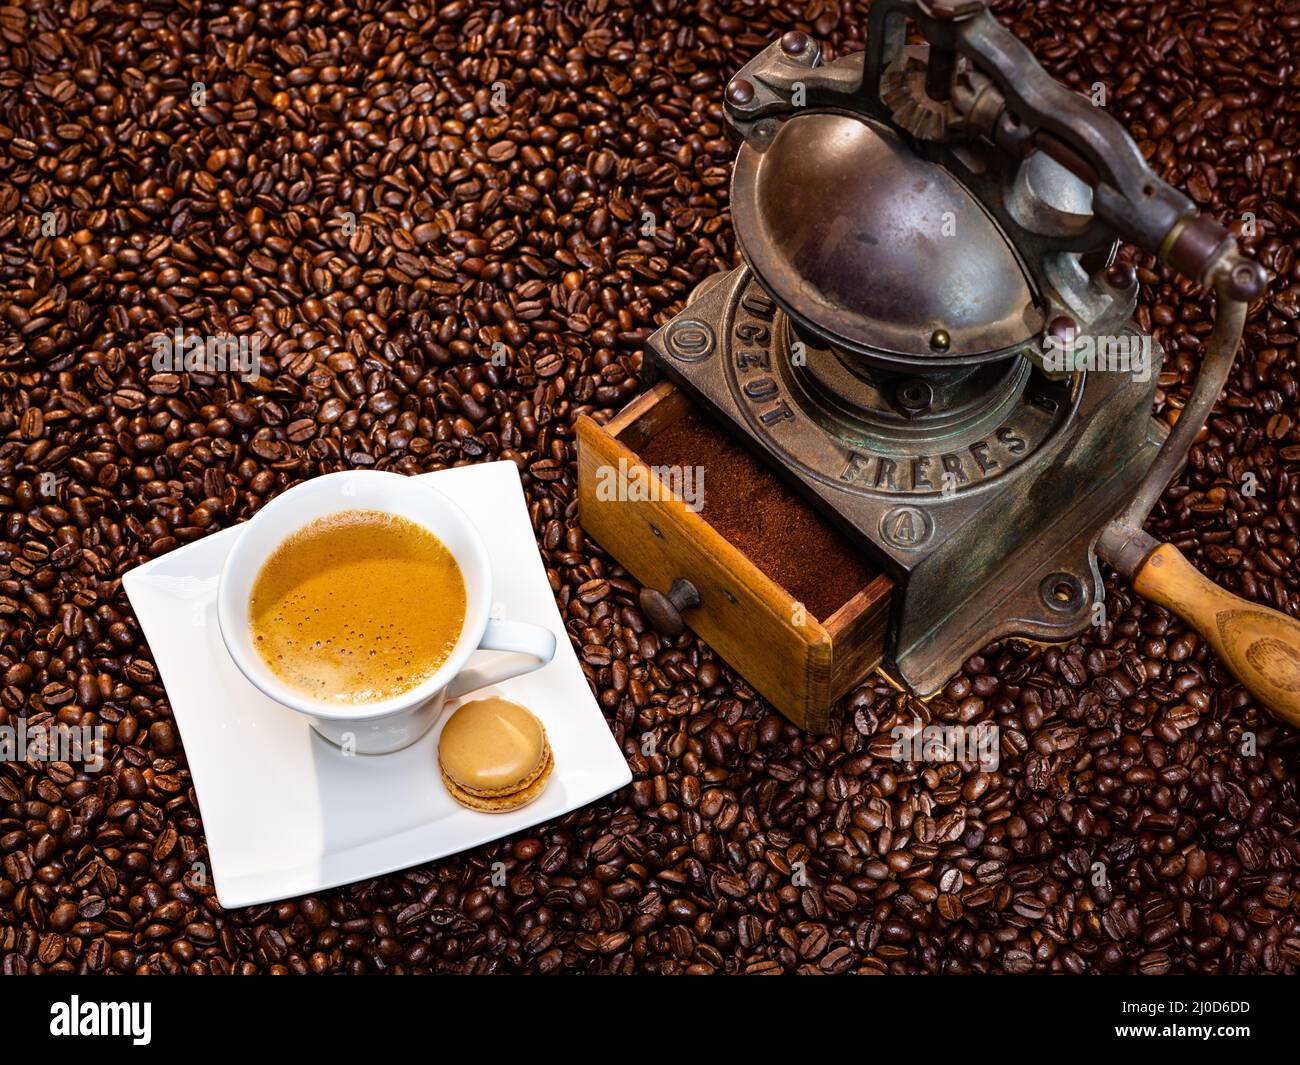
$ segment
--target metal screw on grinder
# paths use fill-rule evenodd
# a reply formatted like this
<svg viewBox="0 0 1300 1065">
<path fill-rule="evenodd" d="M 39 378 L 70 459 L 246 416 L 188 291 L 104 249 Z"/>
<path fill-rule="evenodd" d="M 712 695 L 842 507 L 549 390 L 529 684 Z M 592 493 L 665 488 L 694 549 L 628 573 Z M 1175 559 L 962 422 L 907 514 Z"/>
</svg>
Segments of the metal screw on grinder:
<svg viewBox="0 0 1300 1065">
<path fill-rule="evenodd" d="M 927 382 L 913 377 L 900 382 L 895 392 L 895 404 L 904 416 L 911 418 L 930 408 L 934 399 L 933 387 Z"/>
<path fill-rule="evenodd" d="M 726 98 L 728 102 L 737 107 L 747 106 L 753 102 L 755 95 L 754 85 L 749 80 L 737 78 L 730 82 L 726 90 Z"/>
<path fill-rule="evenodd" d="M 1226 292 L 1231 298 L 1247 302 L 1259 298 L 1267 288 L 1268 274 L 1264 267 L 1256 261 L 1243 259 L 1234 264 L 1225 287 Z"/>
<path fill-rule="evenodd" d="M 801 31 L 790 31 L 781 36 L 781 48 L 784 54 L 792 58 L 799 58 L 804 56 L 813 48 L 813 42 L 809 35 Z"/>
<path fill-rule="evenodd" d="M 1078 323 L 1072 318 L 1064 314 L 1053 319 L 1049 325 L 1048 330 L 1049 335 L 1065 346 L 1070 346 L 1075 342 L 1079 334 Z"/>
</svg>

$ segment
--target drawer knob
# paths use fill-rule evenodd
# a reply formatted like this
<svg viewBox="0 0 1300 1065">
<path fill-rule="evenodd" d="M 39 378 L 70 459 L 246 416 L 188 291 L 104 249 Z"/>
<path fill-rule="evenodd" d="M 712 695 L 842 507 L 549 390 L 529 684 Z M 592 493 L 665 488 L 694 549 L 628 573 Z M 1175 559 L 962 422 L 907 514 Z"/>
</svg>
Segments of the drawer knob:
<svg viewBox="0 0 1300 1065">
<path fill-rule="evenodd" d="M 666 595 L 656 589 L 645 587 L 640 592 L 639 603 L 651 625 L 660 634 L 673 637 L 681 634 L 686 629 L 681 613 L 699 606 L 701 601 L 698 591 L 690 581 L 684 578 L 677 578 L 672 583 Z"/>
</svg>

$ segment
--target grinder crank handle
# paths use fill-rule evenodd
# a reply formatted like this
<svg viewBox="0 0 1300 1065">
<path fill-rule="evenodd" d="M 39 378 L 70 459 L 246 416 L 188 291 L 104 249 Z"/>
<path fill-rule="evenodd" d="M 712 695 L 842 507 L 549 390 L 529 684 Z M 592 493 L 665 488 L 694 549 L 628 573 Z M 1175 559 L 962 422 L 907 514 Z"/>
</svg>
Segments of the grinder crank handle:
<svg viewBox="0 0 1300 1065">
<path fill-rule="evenodd" d="M 1300 622 L 1286 614 L 1249 602 L 1221 588 L 1199 573 L 1174 546 L 1158 542 L 1141 528 L 1162 491 L 1171 480 L 1197 432 L 1204 423 L 1227 378 L 1245 322 L 1246 304 L 1227 295 L 1225 280 L 1233 265 L 1221 260 L 1216 273 L 1217 310 L 1215 323 L 1193 391 L 1173 428 L 1127 507 L 1100 531 L 1096 552 L 1132 582 L 1136 592 L 1171 610 L 1197 629 L 1240 681 L 1269 711 L 1300 728 Z"/>
<path fill-rule="evenodd" d="M 1133 587 L 1145 597 L 1169 609 L 1199 631 L 1220 658 L 1255 698 L 1275 715 L 1300 728 L 1300 621 L 1276 610 L 1262 607 L 1224 590 L 1201 574 L 1172 544 L 1163 543 L 1156 546 L 1133 576 Z"/>
</svg>

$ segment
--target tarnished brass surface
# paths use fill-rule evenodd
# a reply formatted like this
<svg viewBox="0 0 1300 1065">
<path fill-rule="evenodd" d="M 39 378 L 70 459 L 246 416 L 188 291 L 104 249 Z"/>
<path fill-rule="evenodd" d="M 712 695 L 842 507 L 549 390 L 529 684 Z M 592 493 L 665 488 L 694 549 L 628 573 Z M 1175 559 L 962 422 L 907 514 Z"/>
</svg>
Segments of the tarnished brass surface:
<svg viewBox="0 0 1300 1065">
<path fill-rule="evenodd" d="M 764 152 L 745 145 L 740 151 L 733 177 L 733 219 L 743 254 L 772 296 L 799 323 L 816 330 L 838 346 L 889 366 L 951 366 L 1003 359 L 1042 330 L 1043 316 L 1015 254 L 983 208 L 945 169 L 918 156 L 891 131 L 860 116 L 823 112 L 797 116 L 785 122 Z M 934 344 L 935 333 L 947 333 L 947 345 Z"/>
</svg>

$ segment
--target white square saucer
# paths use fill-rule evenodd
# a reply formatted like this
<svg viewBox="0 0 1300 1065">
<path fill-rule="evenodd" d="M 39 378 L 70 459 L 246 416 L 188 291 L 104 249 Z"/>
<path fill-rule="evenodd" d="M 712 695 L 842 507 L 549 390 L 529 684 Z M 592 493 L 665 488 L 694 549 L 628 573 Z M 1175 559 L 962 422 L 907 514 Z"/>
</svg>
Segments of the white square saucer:
<svg viewBox="0 0 1300 1065">
<path fill-rule="evenodd" d="M 516 466 L 505 460 L 423 474 L 464 509 L 483 535 L 492 564 L 494 594 L 503 617 L 548 626 L 558 640 L 555 658 L 546 667 L 467 697 L 497 694 L 525 705 L 543 721 L 553 750 L 555 769 L 542 795 L 527 807 L 506 814 L 485 814 L 460 807 L 443 788 L 437 765 L 437 738 L 453 706 L 421 740 L 402 751 L 380 756 L 347 755 L 317 735 L 306 718 L 270 700 L 246 680 L 226 653 L 217 624 L 215 602 L 219 571 L 238 529 L 227 529 L 137 567 L 123 576 L 124 587 L 149 644 L 182 737 L 200 808 L 218 901 L 231 909 L 315 892 L 441 858 L 561 816 L 631 783 L 630 771 L 589 688 L 562 623 L 534 537 Z"/>
</svg>

